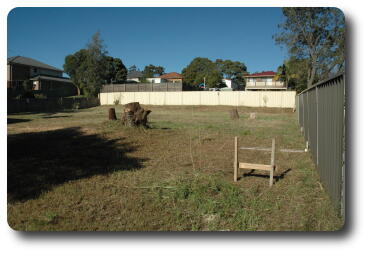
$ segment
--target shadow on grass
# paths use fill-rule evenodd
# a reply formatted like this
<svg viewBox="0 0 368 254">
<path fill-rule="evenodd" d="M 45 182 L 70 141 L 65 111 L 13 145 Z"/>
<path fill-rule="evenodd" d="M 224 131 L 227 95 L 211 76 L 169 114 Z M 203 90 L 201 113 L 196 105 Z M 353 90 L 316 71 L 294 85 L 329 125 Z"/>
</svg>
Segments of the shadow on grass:
<svg viewBox="0 0 368 254">
<path fill-rule="evenodd" d="M 71 117 L 69 116 L 64 115 L 60 116 L 43 116 L 42 118 L 46 119 L 55 118 L 62 118 Z"/>
<path fill-rule="evenodd" d="M 23 201 L 30 199 L 37 198 L 42 192 L 50 190 L 54 187 L 69 181 L 83 178 L 87 178 L 94 175 L 108 174 L 114 171 L 125 170 L 133 170 L 142 168 L 142 162 L 146 159 L 140 159 L 127 156 L 126 154 L 135 150 L 137 148 L 125 143 L 121 142 L 121 139 L 104 139 L 97 135 L 93 134 L 86 135 L 81 132 L 80 128 L 66 128 L 56 130 L 32 133 L 26 133 L 10 135 L 8 137 L 8 202 Z"/>
<path fill-rule="evenodd" d="M 252 176 L 257 177 L 268 178 L 270 177 L 268 173 L 266 174 L 259 174 L 255 173 L 254 174 L 255 170 L 251 170 L 248 172 L 243 174 L 242 177 L 250 177 Z M 292 169 L 290 168 L 286 170 L 279 174 L 277 173 L 278 172 L 274 173 L 274 178 L 276 182 L 277 182 L 285 177 L 289 171 L 290 172 Z"/>
<path fill-rule="evenodd" d="M 11 124 L 25 122 L 32 121 L 29 119 L 21 119 L 11 118 L 7 118 L 7 124 Z"/>
</svg>

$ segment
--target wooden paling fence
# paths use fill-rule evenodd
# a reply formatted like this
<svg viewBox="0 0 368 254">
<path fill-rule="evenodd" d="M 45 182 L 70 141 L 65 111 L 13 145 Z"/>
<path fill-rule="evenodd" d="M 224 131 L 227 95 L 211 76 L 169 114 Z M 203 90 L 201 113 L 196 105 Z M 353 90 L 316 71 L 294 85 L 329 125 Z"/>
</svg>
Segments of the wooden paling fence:
<svg viewBox="0 0 368 254">
<path fill-rule="evenodd" d="M 174 91 L 182 91 L 183 87 L 182 83 L 176 82 L 167 82 L 163 83 L 141 83 L 119 84 L 113 84 L 103 85 L 101 89 L 101 93 L 118 92 L 153 92 Z"/>
</svg>

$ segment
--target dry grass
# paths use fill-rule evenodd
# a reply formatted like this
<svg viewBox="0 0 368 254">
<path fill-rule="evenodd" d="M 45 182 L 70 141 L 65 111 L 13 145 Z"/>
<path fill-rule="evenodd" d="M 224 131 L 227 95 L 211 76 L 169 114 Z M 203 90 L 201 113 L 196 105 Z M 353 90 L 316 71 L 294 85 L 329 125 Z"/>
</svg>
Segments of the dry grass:
<svg viewBox="0 0 368 254">
<path fill-rule="evenodd" d="M 343 224 L 321 186 L 309 153 L 277 153 L 276 158 L 278 169 L 274 186 L 269 189 L 267 176 L 261 173 L 245 171 L 237 183 L 232 183 L 233 136 L 239 136 L 240 145 L 270 147 L 271 139 L 275 136 L 277 147 L 301 149 L 305 146 L 294 115 L 290 110 L 238 108 L 240 120 L 231 122 L 228 111 L 232 108 L 223 106 L 203 107 L 147 106 L 153 111 L 150 116 L 151 129 L 134 129 L 124 128 L 119 121 L 113 122 L 106 121 L 108 107 L 99 107 L 75 111 L 58 112 L 51 114 L 14 114 L 8 116 L 8 223 L 15 230 L 101 230 L 105 231 L 190 230 L 243 230 L 252 231 L 289 230 L 314 231 L 339 230 Z M 240 151 L 240 162 L 269 163 L 270 155 L 262 152 Z M 257 112 L 257 120 L 248 119 L 250 112 Z M 119 115 L 122 111 L 122 106 L 115 106 Z"/>
</svg>

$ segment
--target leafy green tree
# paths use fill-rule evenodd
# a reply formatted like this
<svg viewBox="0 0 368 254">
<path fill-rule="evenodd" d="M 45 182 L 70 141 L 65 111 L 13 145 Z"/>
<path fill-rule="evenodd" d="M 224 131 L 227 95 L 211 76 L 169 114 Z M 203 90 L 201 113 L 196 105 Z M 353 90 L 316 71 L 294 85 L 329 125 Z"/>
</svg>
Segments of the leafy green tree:
<svg viewBox="0 0 368 254">
<path fill-rule="evenodd" d="M 124 82 L 127 76 L 127 70 L 121 59 L 108 56 L 104 45 L 99 33 L 97 32 L 92 38 L 85 49 L 82 49 L 72 54 L 65 57 L 65 62 L 63 66 L 65 72 L 69 75 L 77 89 L 79 95 L 82 93 L 88 96 L 95 96 L 99 93 L 100 88 L 103 83 Z"/>
<path fill-rule="evenodd" d="M 114 58 L 110 56 L 105 56 L 104 60 L 105 72 L 105 77 L 104 77 L 108 84 L 109 83 L 122 83 L 126 81 L 127 75 L 127 70 L 121 59 L 117 58 Z"/>
<path fill-rule="evenodd" d="M 65 57 L 65 62 L 63 66 L 65 73 L 67 73 L 70 77 L 73 82 L 74 85 L 76 86 L 78 95 L 81 95 L 81 92 L 86 82 L 85 76 L 85 72 L 87 67 L 86 64 L 86 60 L 88 56 L 88 53 L 86 49 L 82 49 L 72 54 Z"/>
<path fill-rule="evenodd" d="M 146 66 L 145 67 L 143 71 L 143 77 L 146 78 L 154 77 L 156 75 L 160 75 L 164 74 L 165 70 L 165 68 L 161 66 L 155 66 L 151 64 Z"/>
<path fill-rule="evenodd" d="M 133 65 L 128 68 L 128 73 L 131 73 L 136 71 L 140 71 L 138 67 L 135 65 Z"/>
<path fill-rule="evenodd" d="M 244 83 L 244 77 L 243 77 L 247 70 L 245 64 L 238 61 L 235 61 L 218 59 L 215 62 L 217 66 L 219 71 L 222 73 L 225 78 L 230 79 L 240 84 L 240 83 Z"/>
<path fill-rule="evenodd" d="M 274 38 L 277 44 L 286 46 L 291 56 L 308 61 L 308 72 L 307 87 L 311 87 L 313 83 L 333 73 L 341 71 L 345 67 L 344 46 L 344 42 L 345 26 L 343 13 L 338 8 L 327 8 L 323 7 L 319 8 L 294 7 L 292 8 L 282 8 L 283 13 L 286 18 L 284 23 L 280 24 L 281 32 L 275 35 Z"/>
<path fill-rule="evenodd" d="M 285 83 L 288 88 L 296 90 L 298 93 L 302 91 L 307 88 L 308 76 L 308 65 L 309 63 L 307 59 L 298 59 L 294 57 L 291 57 L 291 58 L 285 61 L 284 64 L 278 67 L 278 72 L 275 78 L 277 80 L 279 80 L 285 82 Z"/>
<path fill-rule="evenodd" d="M 198 85 L 205 82 L 207 87 L 222 87 L 222 74 L 218 69 L 216 64 L 209 59 L 205 58 L 197 57 L 192 60 L 191 63 L 182 70 L 183 80 L 184 85 L 190 89 L 194 89 L 198 88 Z"/>
<path fill-rule="evenodd" d="M 97 96 L 98 93 L 101 87 L 104 82 L 104 78 L 106 74 L 106 69 L 104 65 L 107 52 L 104 45 L 99 32 L 96 32 L 92 37 L 91 41 L 87 45 L 87 53 L 88 51 L 86 62 L 87 67 L 85 71 L 85 78 L 86 82 L 84 85 L 84 91 L 87 96 Z"/>
</svg>

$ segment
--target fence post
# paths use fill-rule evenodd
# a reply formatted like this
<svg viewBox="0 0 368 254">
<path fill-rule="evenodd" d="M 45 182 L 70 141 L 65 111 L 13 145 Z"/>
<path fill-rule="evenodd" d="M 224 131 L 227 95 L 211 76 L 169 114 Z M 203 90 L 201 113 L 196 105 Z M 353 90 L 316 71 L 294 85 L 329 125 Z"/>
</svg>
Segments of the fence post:
<svg viewBox="0 0 368 254">
<path fill-rule="evenodd" d="M 238 162 L 238 137 L 236 136 L 234 140 L 234 182 L 237 182 L 238 174 L 238 165 L 239 167 Z"/>
<path fill-rule="evenodd" d="M 272 145 L 271 158 L 271 168 L 270 173 L 269 186 L 272 187 L 273 183 L 273 173 L 275 166 L 275 140 L 273 137 L 272 141 Z"/>
</svg>

